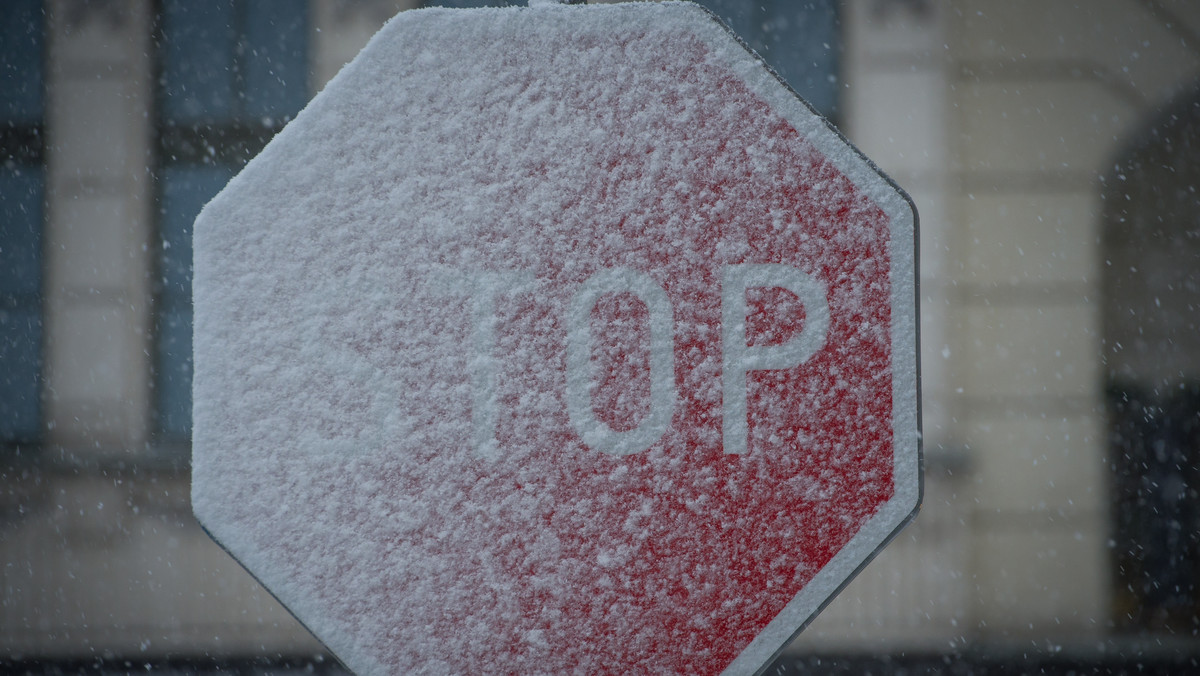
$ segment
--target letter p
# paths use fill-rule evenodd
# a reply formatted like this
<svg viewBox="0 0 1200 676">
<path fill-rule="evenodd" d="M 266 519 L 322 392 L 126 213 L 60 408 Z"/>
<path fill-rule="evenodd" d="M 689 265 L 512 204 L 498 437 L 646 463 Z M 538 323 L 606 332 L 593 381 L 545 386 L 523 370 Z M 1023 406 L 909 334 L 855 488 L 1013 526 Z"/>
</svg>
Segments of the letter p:
<svg viewBox="0 0 1200 676">
<path fill-rule="evenodd" d="M 830 323 L 830 315 L 825 291 L 820 282 L 798 269 L 784 264 L 738 264 L 724 267 L 721 292 L 722 318 L 723 445 L 726 453 L 744 454 L 748 447 L 747 394 L 747 375 L 751 370 L 785 369 L 802 364 L 824 346 Z M 802 330 L 785 343 L 765 346 L 748 346 L 746 332 L 747 305 L 746 291 L 755 287 L 782 288 L 796 295 L 804 306 L 805 318 Z"/>
</svg>

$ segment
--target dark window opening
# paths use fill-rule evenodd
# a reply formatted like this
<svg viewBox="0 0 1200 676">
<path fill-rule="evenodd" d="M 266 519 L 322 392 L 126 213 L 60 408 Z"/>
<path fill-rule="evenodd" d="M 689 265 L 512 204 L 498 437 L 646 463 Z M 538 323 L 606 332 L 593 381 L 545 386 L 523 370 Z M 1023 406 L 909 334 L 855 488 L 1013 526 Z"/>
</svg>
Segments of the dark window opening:
<svg viewBox="0 0 1200 676">
<path fill-rule="evenodd" d="M 200 3 L 183 0 L 162 0 L 156 30 L 158 75 L 156 108 L 159 254 L 156 298 L 154 393 L 156 427 L 159 440 L 167 444 L 187 444 L 191 434 L 192 329 L 192 224 L 201 209 L 308 101 L 308 19 L 305 5 L 287 0 L 219 0 Z"/>
<path fill-rule="evenodd" d="M 43 330 L 42 294 L 45 175 L 43 130 L 44 110 L 44 49 L 45 17 L 41 0 L 11 0 L 0 12 L 0 445 L 17 446 L 37 443 L 42 437 L 41 387 Z"/>
<path fill-rule="evenodd" d="M 811 0 L 803 3 L 792 0 L 760 0 L 751 4 L 740 0 L 696 0 L 720 18 L 768 64 L 781 78 L 822 115 L 836 123 L 839 111 L 840 67 L 842 49 L 839 2 L 832 0 Z"/>
<path fill-rule="evenodd" d="M 1200 625 L 1200 194 L 1200 168 L 1194 161 L 1200 153 L 1200 96 L 1195 92 L 1167 112 L 1133 148 L 1126 152 L 1106 179 L 1102 282 L 1104 291 L 1103 321 L 1112 480 L 1112 546 L 1114 581 L 1114 616 L 1117 627 L 1127 631 L 1194 632 Z"/>
</svg>

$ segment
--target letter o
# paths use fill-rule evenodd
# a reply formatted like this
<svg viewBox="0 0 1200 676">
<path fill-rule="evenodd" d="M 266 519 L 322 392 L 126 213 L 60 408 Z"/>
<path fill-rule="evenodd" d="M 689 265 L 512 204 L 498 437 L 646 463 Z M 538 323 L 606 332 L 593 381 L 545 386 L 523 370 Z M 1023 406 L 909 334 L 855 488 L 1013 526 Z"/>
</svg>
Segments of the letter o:
<svg viewBox="0 0 1200 676">
<path fill-rule="evenodd" d="M 664 289 L 646 273 L 621 267 L 601 270 L 584 282 L 573 296 L 568 309 L 566 384 L 568 416 L 573 427 L 588 447 L 612 455 L 625 456 L 646 450 L 663 436 L 671 424 L 676 398 L 674 359 L 673 308 Z M 596 418 L 592 407 L 591 384 L 591 359 L 592 337 L 590 327 L 590 313 L 603 294 L 616 294 L 626 292 L 633 294 L 647 306 L 650 326 L 650 360 L 651 408 L 635 429 L 618 432 Z"/>
</svg>

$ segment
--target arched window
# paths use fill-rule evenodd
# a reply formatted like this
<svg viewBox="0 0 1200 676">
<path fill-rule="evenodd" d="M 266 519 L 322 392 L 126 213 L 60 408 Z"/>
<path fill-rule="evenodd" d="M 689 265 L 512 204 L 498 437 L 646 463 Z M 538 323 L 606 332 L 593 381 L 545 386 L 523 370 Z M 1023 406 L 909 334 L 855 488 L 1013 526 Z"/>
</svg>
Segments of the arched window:
<svg viewBox="0 0 1200 676">
<path fill-rule="evenodd" d="M 1190 93 L 1168 109 L 1116 163 L 1111 174 L 1105 177 L 1102 286 L 1104 293 L 1103 324 L 1113 486 L 1114 615 L 1118 626 L 1130 630 L 1175 630 L 1194 627 L 1200 605 L 1200 225 L 1200 92 Z"/>
</svg>

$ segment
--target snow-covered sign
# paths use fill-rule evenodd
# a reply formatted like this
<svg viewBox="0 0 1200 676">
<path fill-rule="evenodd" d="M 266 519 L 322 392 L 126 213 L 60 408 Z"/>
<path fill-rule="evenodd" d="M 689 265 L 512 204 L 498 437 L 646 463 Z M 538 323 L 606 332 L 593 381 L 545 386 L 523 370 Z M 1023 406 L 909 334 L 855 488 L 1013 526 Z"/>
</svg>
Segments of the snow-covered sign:
<svg viewBox="0 0 1200 676">
<path fill-rule="evenodd" d="M 406 12 L 395 18 L 201 214 L 195 225 L 194 509 L 204 526 L 342 660 L 357 673 L 747 673 L 762 668 L 915 512 L 920 495 L 915 286 L 915 214 L 906 197 L 706 12 L 690 3 L 659 3 Z"/>
</svg>

